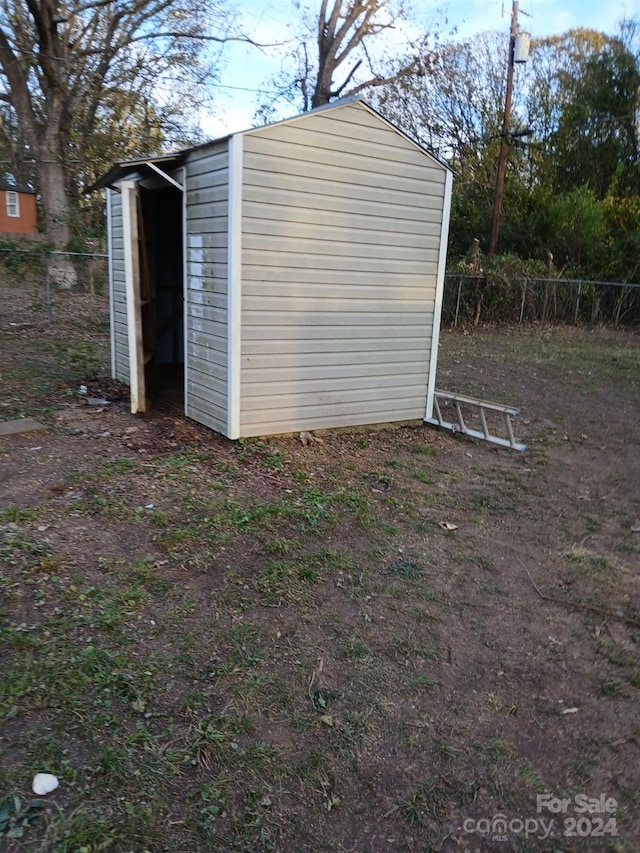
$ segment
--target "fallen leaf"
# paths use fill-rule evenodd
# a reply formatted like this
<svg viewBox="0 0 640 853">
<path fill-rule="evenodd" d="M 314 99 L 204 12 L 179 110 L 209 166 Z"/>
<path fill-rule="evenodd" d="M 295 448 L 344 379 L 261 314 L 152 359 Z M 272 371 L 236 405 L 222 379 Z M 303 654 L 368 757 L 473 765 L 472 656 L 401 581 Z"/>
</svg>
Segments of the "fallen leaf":
<svg viewBox="0 0 640 853">
<path fill-rule="evenodd" d="M 319 718 L 322 723 L 330 727 L 333 727 L 334 725 L 333 719 L 331 715 L 325 714 L 326 715 L 321 715 Z"/>
</svg>

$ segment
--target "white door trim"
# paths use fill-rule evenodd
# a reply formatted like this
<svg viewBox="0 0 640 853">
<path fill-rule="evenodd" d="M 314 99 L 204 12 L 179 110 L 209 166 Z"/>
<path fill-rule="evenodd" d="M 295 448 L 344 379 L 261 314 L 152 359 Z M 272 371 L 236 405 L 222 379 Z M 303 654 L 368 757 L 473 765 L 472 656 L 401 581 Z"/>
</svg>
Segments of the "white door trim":
<svg viewBox="0 0 640 853">
<path fill-rule="evenodd" d="M 130 391 L 131 413 L 144 413 L 147 407 L 144 368 L 144 359 L 140 294 L 140 269 L 137 203 L 139 188 L 135 181 L 125 181 L 121 183 L 122 201 L 125 284 L 130 376 Z"/>
</svg>

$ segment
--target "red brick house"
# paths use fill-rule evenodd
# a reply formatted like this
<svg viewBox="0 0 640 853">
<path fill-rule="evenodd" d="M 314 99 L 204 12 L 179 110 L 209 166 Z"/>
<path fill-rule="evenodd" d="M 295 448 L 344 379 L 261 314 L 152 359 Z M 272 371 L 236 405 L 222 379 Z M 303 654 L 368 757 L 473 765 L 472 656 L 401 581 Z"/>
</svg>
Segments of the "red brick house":
<svg viewBox="0 0 640 853">
<path fill-rule="evenodd" d="M 34 235 L 38 233 L 37 218 L 36 192 L 23 186 L 14 185 L 6 181 L 0 181 L 0 233 L 26 235 Z"/>
</svg>

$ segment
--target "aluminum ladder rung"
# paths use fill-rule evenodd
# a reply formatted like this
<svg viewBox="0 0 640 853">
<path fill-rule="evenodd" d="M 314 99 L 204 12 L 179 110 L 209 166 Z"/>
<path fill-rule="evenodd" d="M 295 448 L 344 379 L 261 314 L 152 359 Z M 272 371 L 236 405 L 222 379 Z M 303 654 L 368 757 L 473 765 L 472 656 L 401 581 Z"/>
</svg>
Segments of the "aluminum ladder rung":
<svg viewBox="0 0 640 853">
<path fill-rule="evenodd" d="M 516 450 L 521 452 L 527 449 L 525 445 L 516 441 L 511 418 L 520 415 L 517 408 L 440 390 L 436 390 L 434 394 L 434 407 L 435 417 L 424 419 L 426 423 L 457 433 L 484 440 L 494 444 Z M 507 438 L 492 435 L 488 427 L 486 416 L 487 411 L 503 413 Z M 476 409 L 480 419 L 482 430 L 473 429 L 467 426 L 462 411 L 462 404 Z M 457 418 L 457 423 L 444 420 L 440 406 L 440 401 L 447 401 L 453 403 Z"/>
</svg>

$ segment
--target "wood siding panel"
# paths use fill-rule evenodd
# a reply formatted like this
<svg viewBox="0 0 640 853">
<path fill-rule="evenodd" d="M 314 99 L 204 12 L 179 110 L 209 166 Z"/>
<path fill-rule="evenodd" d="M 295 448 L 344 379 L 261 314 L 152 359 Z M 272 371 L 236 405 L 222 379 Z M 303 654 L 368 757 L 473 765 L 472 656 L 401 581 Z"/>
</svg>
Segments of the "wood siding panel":
<svg viewBox="0 0 640 853">
<path fill-rule="evenodd" d="M 381 180 L 390 174 L 398 177 L 403 181 L 412 177 L 417 181 L 427 180 L 435 182 L 440 174 L 444 186 L 444 169 L 433 164 L 430 176 L 425 176 L 426 155 L 408 142 L 404 149 L 386 147 L 367 141 L 353 140 L 330 133 L 323 134 L 301 124 L 295 124 L 264 128 L 261 132 L 252 131 L 251 136 L 254 150 L 261 155 L 274 160 L 271 171 L 277 171 L 278 165 L 287 173 L 287 160 L 300 161 L 327 166 L 333 169 L 342 167 L 358 172 L 362 170 L 377 172 Z M 337 111 L 332 118 L 332 123 L 340 120 Z M 325 142 L 330 138 L 330 144 Z"/>
<path fill-rule="evenodd" d="M 333 270 L 322 269 L 320 260 L 315 268 L 300 270 L 287 268 L 284 264 L 279 267 L 270 265 L 254 266 L 247 265 L 243 267 L 243 282 L 262 282 L 266 289 L 269 283 L 290 283 L 304 288 L 306 282 L 346 288 L 352 286 L 387 286 L 391 281 L 399 287 L 405 287 L 420 286 L 422 282 L 425 287 L 431 287 L 435 290 L 435 277 L 427 275 L 402 275 L 398 273 L 390 278 L 389 273 L 369 272 L 364 274 L 356 270 L 343 270 L 338 273 Z"/>
<path fill-rule="evenodd" d="M 431 196 L 423 197 L 424 204 L 418 206 L 414 202 L 414 194 L 410 197 L 405 195 L 389 193 L 384 187 L 372 187 L 370 201 L 363 198 L 346 198 L 337 194 L 326 194 L 309 191 L 301 193 L 301 188 L 305 183 L 301 178 L 295 189 L 285 185 L 276 190 L 258 186 L 247 186 L 244 195 L 245 201 L 265 205 L 282 205 L 320 211 L 330 211 L 338 213 L 349 213 L 354 220 L 361 216 L 380 215 L 393 219 L 417 221 L 439 221 L 441 202 L 437 197 Z M 328 173 L 335 171 L 328 168 Z"/>
<path fill-rule="evenodd" d="M 244 135 L 242 269 L 241 435 L 251 435 L 424 418 L 445 183 L 445 168 L 360 104 L 350 104 L 283 124 L 249 131 Z"/>
<path fill-rule="evenodd" d="M 397 260 L 398 248 L 411 249 L 410 256 L 412 261 L 429 262 L 437 258 L 439 247 L 439 239 L 437 234 L 427 236 L 393 235 L 395 239 L 389 240 L 389 234 L 385 233 L 384 242 L 363 230 L 358 236 L 361 251 L 359 257 L 368 260 L 379 258 Z M 297 239 L 305 239 L 305 266 L 318 264 L 318 258 L 313 256 L 322 255 L 324 259 L 339 256 L 354 257 L 354 247 L 352 242 L 344 240 L 344 231 L 338 231 L 336 238 L 328 238 L 312 234 Z M 291 251 L 291 235 L 283 233 L 266 235 L 259 233 L 248 235 L 244 247 L 246 251 L 253 250 L 260 253 L 285 254 Z M 372 242 L 365 242 L 368 235 Z"/>
<path fill-rule="evenodd" d="M 282 171 L 277 171 L 265 172 L 259 169 L 248 176 L 254 185 L 269 189 L 279 189 L 297 185 L 302 178 L 308 187 L 308 191 L 323 195 L 331 195 L 332 185 L 325 184 L 326 166 L 322 164 L 283 159 Z M 387 189 L 394 193 L 400 191 L 406 194 L 409 200 L 421 207 L 434 206 L 432 199 L 443 200 L 443 184 L 424 177 L 381 174 L 376 177 L 376 190 L 381 191 Z M 371 199 L 370 173 L 362 168 L 354 169 L 348 163 L 345 169 L 336 172 L 335 184 L 342 180 L 350 185 L 349 193 L 352 198 L 361 198 L 367 201 Z M 334 163 L 332 168 L 339 169 L 341 163 Z"/>
<path fill-rule="evenodd" d="M 130 381 L 127 316 L 126 309 L 126 293 L 124 263 L 124 238 L 121 193 L 110 190 L 106 191 L 110 193 L 111 212 L 110 217 L 111 236 L 109 264 L 113 303 L 114 307 L 113 318 L 114 326 L 113 335 L 115 378 L 127 385 Z"/>
<path fill-rule="evenodd" d="M 270 238 L 301 239 L 305 240 L 310 252 L 315 252 L 317 246 L 322 246 L 322 252 L 326 251 L 327 244 L 341 243 L 344 239 L 344 228 L 334 221 L 334 217 L 328 217 L 323 223 L 316 219 L 311 222 L 299 221 L 292 218 L 267 219 L 261 218 L 252 219 L 246 213 L 249 206 L 245 204 L 245 223 L 250 244 L 256 245 L 258 241 Z M 424 223 L 416 223 L 422 228 L 411 231 L 404 227 L 401 231 L 393 231 L 390 227 L 392 220 L 385 224 L 380 217 L 365 220 L 372 225 L 383 226 L 378 230 L 362 227 L 364 223 L 360 221 L 360 229 L 352 226 L 351 230 L 361 245 L 372 246 L 382 245 L 379 230 L 384 230 L 384 246 L 398 246 L 406 248 L 419 248 L 438 244 L 440 228 L 440 222 Z"/>
<path fill-rule="evenodd" d="M 254 420 L 248 414 L 243 421 L 242 433 L 245 438 L 269 435 L 288 434 L 313 429 L 333 429 L 341 427 L 354 427 L 363 425 L 384 424 L 392 421 L 397 423 L 408 422 L 421 422 L 424 417 L 424 410 L 417 416 L 414 409 L 404 410 L 399 404 L 394 410 L 394 416 L 390 420 L 388 408 L 378 411 L 371 401 L 347 407 L 331 406 L 331 415 L 314 413 L 312 418 L 313 426 L 309 428 L 310 417 L 302 411 L 294 410 L 279 412 L 283 419 L 278 421 L 268 416 L 273 413 L 266 412 L 254 413 L 258 416 Z"/>
<path fill-rule="evenodd" d="M 386 216 L 380 207 L 362 205 L 358 211 L 330 210 L 325 206 L 319 207 L 304 207 L 304 199 L 299 195 L 282 204 L 273 204 L 273 198 L 265 200 L 271 207 L 266 218 L 264 202 L 249 202 L 245 194 L 243 209 L 243 217 L 246 223 L 250 217 L 265 219 L 268 223 L 298 224 L 303 223 L 322 228 L 327 226 L 360 234 L 364 231 L 377 233 L 377 240 L 383 239 L 383 235 L 389 232 L 394 233 L 420 235 L 440 232 L 441 218 L 440 212 L 435 210 L 425 219 L 399 218 L 395 210 Z"/>
<path fill-rule="evenodd" d="M 185 292 L 187 380 L 186 415 L 220 432 L 226 432 L 227 410 L 227 294 L 228 148 L 226 140 L 210 147 L 192 152 L 187 160 L 186 269 L 187 278 Z"/>
<path fill-rule="evenodd" d="M 287 366 L 292 363 L 303 364 L 307 358 L 313 363 L 322 363 L 325 358 L 334 358 L 343 363 L 345 353 L 357 352 L 359 358 L 367 361 L 373 352 L 383 361 L 386 354 L 408 350 L 420 350 L 424 345 L 424 328 L 415 329 L 414 335 L 402 334 L 402 327 L 387 328 L 391 333 L 384 339 L 377 335 L 378 330 L 367 328 L 358 330 L 361 334 L 350 333 L 339 339 L 331 327 L 326 328 L 325 338 L 320 337 L 322 330 L 316 330 L 312 327 L 305 327 L 292 337 L 291 327 L 283 327 L 271 326 L 273 335 L 266 339 L 255 339 L 245 342 L 243 349 L 243 359 L 249 364 L 258 357 L 268 363 L 271 358 L 283 359 L 279 366 Z M 332 347 L 338 339 L 341 345 L 336 352 Z M 402 335 L 402 348 L 398 350 L 398 339 Z"/>
</svg>

